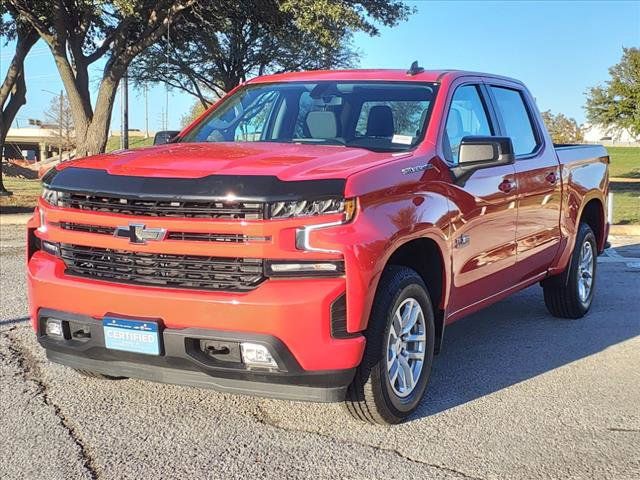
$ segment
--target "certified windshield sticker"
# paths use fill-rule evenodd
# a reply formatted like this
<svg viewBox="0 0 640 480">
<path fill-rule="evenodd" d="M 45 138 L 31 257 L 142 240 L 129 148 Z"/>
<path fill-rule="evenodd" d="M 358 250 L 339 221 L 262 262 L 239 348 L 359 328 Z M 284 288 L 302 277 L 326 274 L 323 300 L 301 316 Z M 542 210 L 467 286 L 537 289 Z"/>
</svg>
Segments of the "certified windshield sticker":
<svg viewBox="0 0 640 480">
<path fill-rule="evenodd" d="M 414 136 L 404 135 L 402 135 L 394 134 L 391 141 L 394 143 L 399 144 L 408 145 L 412 144 Z"/>
</svg>

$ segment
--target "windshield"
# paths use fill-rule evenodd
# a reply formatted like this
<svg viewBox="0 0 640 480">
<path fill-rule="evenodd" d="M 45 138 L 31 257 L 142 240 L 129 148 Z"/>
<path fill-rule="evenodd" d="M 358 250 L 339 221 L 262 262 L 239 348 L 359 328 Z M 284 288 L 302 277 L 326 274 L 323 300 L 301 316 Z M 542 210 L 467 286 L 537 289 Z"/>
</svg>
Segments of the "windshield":
<svg viewBox="0 0 640 480">
<path fill-rule="evenodd" d="M 364 148 L 377 151 L 403 151 L 414 147 L 424 136 L 437 86 L 433 83 L 401 82 L 338 82 L 292 83 L 280 83 L 249 85 L 228 98 L 180 140 L 184 142 L 277 142 L 340 145 Z"/>
</svg>

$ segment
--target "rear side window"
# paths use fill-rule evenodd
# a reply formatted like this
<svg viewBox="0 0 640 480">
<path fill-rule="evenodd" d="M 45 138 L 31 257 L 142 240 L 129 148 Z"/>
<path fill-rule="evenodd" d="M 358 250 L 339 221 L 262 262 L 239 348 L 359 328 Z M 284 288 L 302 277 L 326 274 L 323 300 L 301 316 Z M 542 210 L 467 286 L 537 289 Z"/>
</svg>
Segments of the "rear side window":
<svg viewBox="0 0 640 480">
<path fill-rule="evenodd" d="M 493 132 L 491 128 L 486 110 L 483 103 L 477 86 L 473 85 L 464 85 L 456 89 L 451 104 L 447 117 L 447 119 L 444 142 L 444 150 L 448 160 L 456 164 L 458 163 L 459 148 L 463 138 L 467 136 L 492 136 Z"/>
<path fill-rule="evenodd" d="M 537 143 L 532 123 L 526 107 L 524 99 L 521 92 L 512 89 L 492 86 L 491 89 L 496 102 L 496 106 L 502 118 L 505 130 L 505 134 L 511 138 L 515 155 L 524 155 L 532 153 L 537 148 Z"/>
</svg>

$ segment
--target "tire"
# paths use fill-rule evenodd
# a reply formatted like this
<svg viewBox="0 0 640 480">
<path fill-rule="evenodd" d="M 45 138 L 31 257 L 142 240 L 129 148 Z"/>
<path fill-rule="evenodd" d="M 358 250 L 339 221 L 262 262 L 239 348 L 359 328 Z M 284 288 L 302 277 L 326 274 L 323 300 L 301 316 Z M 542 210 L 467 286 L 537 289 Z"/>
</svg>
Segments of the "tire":
<svg viewBox="0 0 640 480">
<path fill-rule="evenodd" d="M 435 337 L 434 314 L 427 288 L 419 275 L 409 267 L 389 266 L 382 274 L 373 305 L 368 328 L 365 333 L 366 346 L 362 361 L 347 392 L 345 403 L 348 411 L 357 419 L 376 424 L 399 424 L 416 410 L 425 393 L 433 361 Z M 413 326 L 403 334 L 392 335 L 408 328 L 411 322 L 401 323 L 395 312 L 401 313 L 400 319 L 413 318 L 413 313 L 417 312 Z"/>
<path fill-rule="evenodd" d="M 574 319 L 582 318 L 589 311 L 595 291 L 597 264 L 597 247 L 595 235 L 587 224 L 581 222 L 575 244 L 567 270 L 560 275 L 544 280 L 541 284 L 543 288 L 545 305 L 552 315 L 559 318 Z M 590 253 L 591 257 L 590 268 L 586 268 L 585 251 Z M 587 294 L 582 288 L 587 280 L 586 275 L 591 275 Z"/>
<path fill-rule="evenodd" d="M 82 376 L 90 378 L 102 379 L 107 380 L 118 380 L 125 379 L 128 377 L 123 377 L 106 375 L 94 372 L 88 370 L 80 369 L 73 368 L 76 372 Z"/>
</svg>

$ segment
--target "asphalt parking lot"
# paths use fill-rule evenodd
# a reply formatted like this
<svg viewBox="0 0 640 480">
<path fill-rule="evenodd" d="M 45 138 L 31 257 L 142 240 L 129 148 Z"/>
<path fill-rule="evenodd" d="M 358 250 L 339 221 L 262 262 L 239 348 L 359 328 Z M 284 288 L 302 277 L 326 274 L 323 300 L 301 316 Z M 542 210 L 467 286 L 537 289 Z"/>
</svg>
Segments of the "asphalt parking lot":
<svg viewBox="0 0 640 480">
<path fill-rule="evenodd" d="M 0 308 L 0 479 L 153 478 L 361 478 L 510 479 L 551 478 L 640 479 L 640 258 L 640 245 L 632 237 L 618 241 L 627 245 L 600 257 L 597 296 L 590 314 L 580 321 L 561 321 L 548 316 L 537 285 L 447 328 L 444 352 L 436 358 L 428 394 L 416 416 L 405 424 L 389 428 L 361 424 L 349 418 L 339 405 L 298 403 L 220 394 L 212 391 L 131 380 L 107 381 L 83 378 L 65 367 L 47 363 L 27 321 L 22 228 L 4 225 L 0 232 L 1 303 Z"/>
</svg>

